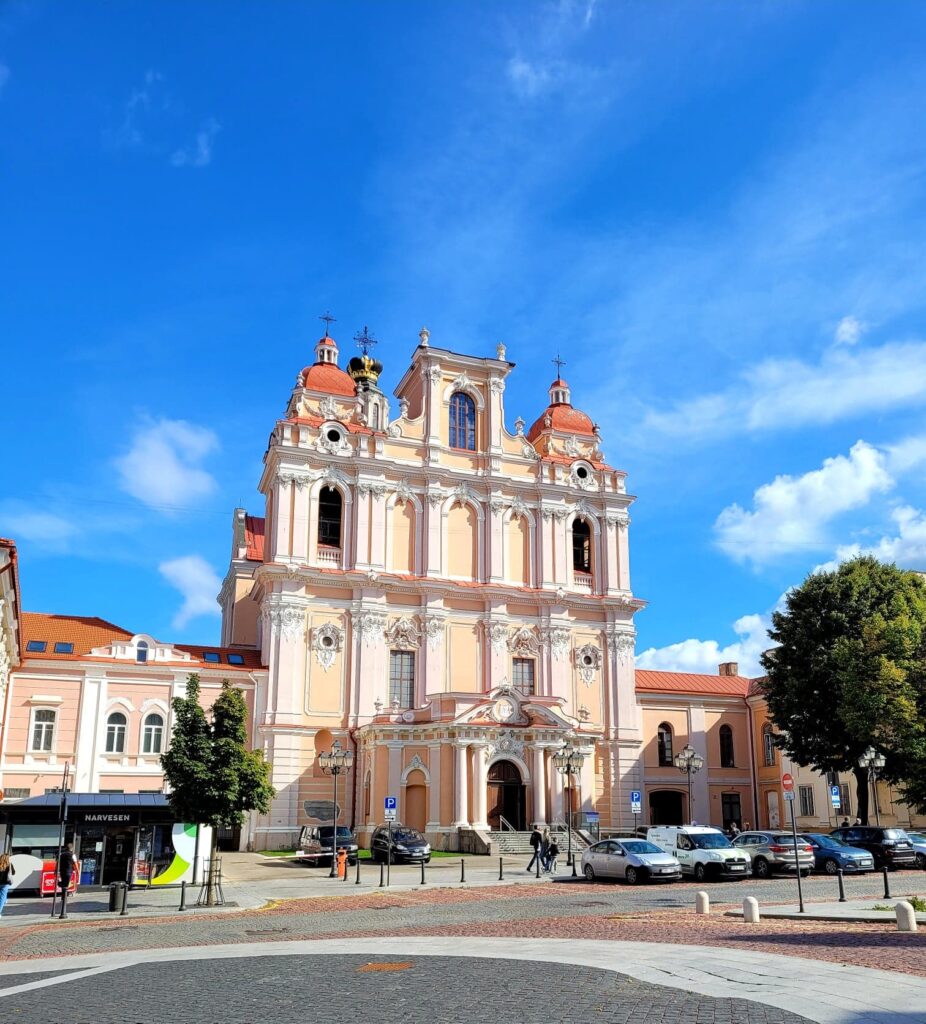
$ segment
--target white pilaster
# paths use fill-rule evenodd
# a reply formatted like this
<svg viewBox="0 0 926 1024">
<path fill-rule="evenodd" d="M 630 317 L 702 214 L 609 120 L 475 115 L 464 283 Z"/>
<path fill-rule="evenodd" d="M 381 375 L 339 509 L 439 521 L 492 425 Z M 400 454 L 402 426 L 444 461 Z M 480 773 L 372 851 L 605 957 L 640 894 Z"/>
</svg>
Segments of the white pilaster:
<svg viewBox="0 0 926 1024">
<path fill-rule="evenodd" d="M 440 828 L 441 767 L 441 743 L 432 743 L 428 745 L 429 765 L 429 772 L 430 778 L 428 800 L 428 815 L 427 830 Z"/>
<path fill-rule="evenodd" d="M 541 744 L 533 747 L 532 783 L 533 793 L 533 821 L 544 824 L 548 823 L 547 810 L 547 792 L 545 756 L 545 749 Z"/>
<path fill-rule="evenodd" d="M 454 745 L 454 780 L 455 784 L 454 797 L 454 819 L 451 827 L 465 827 L 469 826 L 468 813 L 468 747 L 465 741 L 456 741 Z"/>
<path fill-rule="evenodd" d="M 486 755 L 486 743 L 479 742 L 472 744 L 473 782 L 474 789 L 473 796 L 473 828 L 488 830 L 487 815 L 487 778 Z"/>
</svg>

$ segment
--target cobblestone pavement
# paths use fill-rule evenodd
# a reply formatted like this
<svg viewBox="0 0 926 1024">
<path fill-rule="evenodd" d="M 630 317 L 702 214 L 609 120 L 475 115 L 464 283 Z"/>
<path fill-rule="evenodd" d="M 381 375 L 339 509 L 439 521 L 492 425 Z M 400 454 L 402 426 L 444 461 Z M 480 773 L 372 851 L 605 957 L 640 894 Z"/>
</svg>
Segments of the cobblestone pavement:
<svg viewBox="0 0 926 1024">
<path fill-rule="evenodd" d="M 247 1024 L 271 1019 L 278 1024 L 354 1024 L 373 1020 L 378 1024 L 455 1024 L 477 1017 L 481 1024 L 544 1024 L 577 1022 L 675 1024 L 804 1024 L 804 1017 L 756 1002 L 688 993 L 607 971 L 567 964 L 539 964 L 492 959 L 432 957 L 418 958 L 307 955 L 135 965 L 107 975 L 71 979 L 61 984 L 8 996 L 0 1001 L 0 1020 L 29 1024 L 147 1024 L 151 1022 Z"/>
<path fill-rule="evenodd" d="M 208 916 L 195 911 L 169 918 L 112 918 L 102 921 L 43 922 L 22 927 L 4 917 L 0 939 L 5 957 L 32 959 L 86 952 L 206 945 L 217 943 L 256 943 L 338 936 L 423 935 L 568 937 L 649 942 L 668 942 L 780 953 L 792 956 L 882 969 L 926 977 L 926 933 L 901 934 L 888 924 L 765 921 L 755 926 L 716 913 L 707 918 L 693 914 L 694 885 L 642 888 L 582 884 L 379 892 L 288 901 L 257 911 Z M 754 893 L 767 903 L 777 898 L 762 888 L 769 882 L 714 886 L 714 898 L 739 899 Z M 877 886 L 869 884 L 871 899 L 879 899 Z"/>
</svg>

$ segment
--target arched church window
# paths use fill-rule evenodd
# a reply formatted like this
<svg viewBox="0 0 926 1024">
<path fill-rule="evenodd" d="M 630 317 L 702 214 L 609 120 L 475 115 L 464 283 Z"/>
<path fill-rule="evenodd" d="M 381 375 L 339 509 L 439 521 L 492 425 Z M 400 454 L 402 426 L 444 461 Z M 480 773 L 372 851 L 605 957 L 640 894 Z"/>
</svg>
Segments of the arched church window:
<svg viewBox="0 0 926 1024">
<path fill-rule="evenodd" d="M 336 548 L 341 548 L 341 536 L 343 512 L 343 497 L 337 489 L 324 486 L 319 493 L 318 518 L 318 545 Z"/>
<path fill-rule="evenodd" d="M 449 406 L 450 416 L 450 422 L 449 441 L 450 447 L 474 451 L 476 447 L 475 440 L 475 403 L 471 397 L 461 392 L 455 392 L 451 397 Z"/>
<path fill-rule="evenodd" d="M 588 523 L 583 519 L 576 518 L 572 526 L 572 537 L 573 571 L 590 574 L 592 570 L 591 545 L 591 531 Z"/>
<path fill-rule="evenodd" d="M 735 755 L 732 728 L 728 725 L 722 725 L 719 730 L 720 762 L 722 767 L 734 767 L 735 763 Z"/>
<path fill-rule="evenodd" d="M 672 766 L 673 762 L 673 735 L 671 726 L 667 723 L 662 723 L 658 728 L 657 736 L 658 752 L 658 764 L 661 766 Z"/>
</svg>

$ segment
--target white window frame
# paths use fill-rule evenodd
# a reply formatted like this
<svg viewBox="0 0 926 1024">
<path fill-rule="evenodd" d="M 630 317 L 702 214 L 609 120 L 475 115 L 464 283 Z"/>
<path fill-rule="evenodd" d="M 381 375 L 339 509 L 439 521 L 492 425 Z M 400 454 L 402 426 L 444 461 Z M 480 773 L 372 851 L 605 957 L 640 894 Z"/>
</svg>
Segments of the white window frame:
<svg viewBox="0 0 926 1024">
<path fill-rule="evenodd" d="M 115 708 L 108 712 L 106 718 L 106 731 L 104 739 L 104 752 L 106 756 L 121 757 L 126 755 L 126 744 L 128 729 L 128 716 L 125 712 Z M 121 729 L 121 742 L 120 749 L 110 749 L 110 728 L 117 730 Z M 111 724 L 111 718 L 116 715 L 120 715 L 124 720 L 122 724 Z M 114 737 L 119 735 L 119 733 L 114 733 Z"/>
<path fill-rule="evenodd" d="M 58 724 L 58 708 L 38 705 L 31 708 L 29 732 L 29 754 L 50 755 L 55 753 L 56 747 Z M 35 729 L 37 724 L 36 715 L 40 712 L 49 712 L 54 716 L 51 724 L 51 733 L 50 746 L 46 748 L 35 747 Z M 40 723 L 44 726 L 50 723 Z"/>
<path fill-rule="evenodd" d="M 163 753 L 164 747 L 164 736 L 166 728 L 166 720 L 164 714 L 158 709 L 151 709 L 143 715 L 140 739 L 140 748 L 139 752 L 141 756 L 156 755 Z M 157 749 L 147 749 L 147 732 L 149 728 L 152 730 L 158 730 L 159 734 L 158 738 L 159 740 Z M 160 720 L 160 724 L 149 726 L 148 721 L 152 716 L 157 716 Z"/>
</svg>

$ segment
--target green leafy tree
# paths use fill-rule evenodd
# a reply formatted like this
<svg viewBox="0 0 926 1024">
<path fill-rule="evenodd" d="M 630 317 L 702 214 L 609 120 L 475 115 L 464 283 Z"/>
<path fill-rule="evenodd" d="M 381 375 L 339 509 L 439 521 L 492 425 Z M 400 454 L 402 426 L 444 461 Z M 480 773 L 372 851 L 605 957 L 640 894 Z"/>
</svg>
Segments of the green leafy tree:
<svg viewBox="0 0 926 1024">
<path fill-rule="evenodd" d="M 207 880 L 207 904 L 215 902 L 215 865 L 218 828 L 240 826 L 247 811 L 268 812 L 274 792 L 269 780 L 271 767 L 259 750 L 247 750 L 247 708 L 242 694 L 225 679 L 208 718 L 200 703 L 200 682 L 197 674 L 188 677 L 186 696 L 173 699 L 175 725 L 170 746 L 160 760 L 169 789 L 170 806 L 178 820 L 212 826 L 209 876 Z"/>
<path fill-rule="evenodd" d="M 813 573 L 787 596 L 785 611 L 774 613 L 770 636 L 779 646 L 762 656 L 767 678 L 763 686 L 770 716 L 781 733 L 778 743 L 794 761 L 821 771 L 852 771 L 856 777 L 858 816 L 867 824 L 869 812 L 868 775 L 857 761 L 869 745 L 886 755 L 885 778 L 900 783 L 904 798 L 921 807 L 926 800 L 921 767 L 926 763 L 924 736 L 926 629 L 926 585 L 921 576 L 861 555 L 830 572 Z"/>
</svg>

